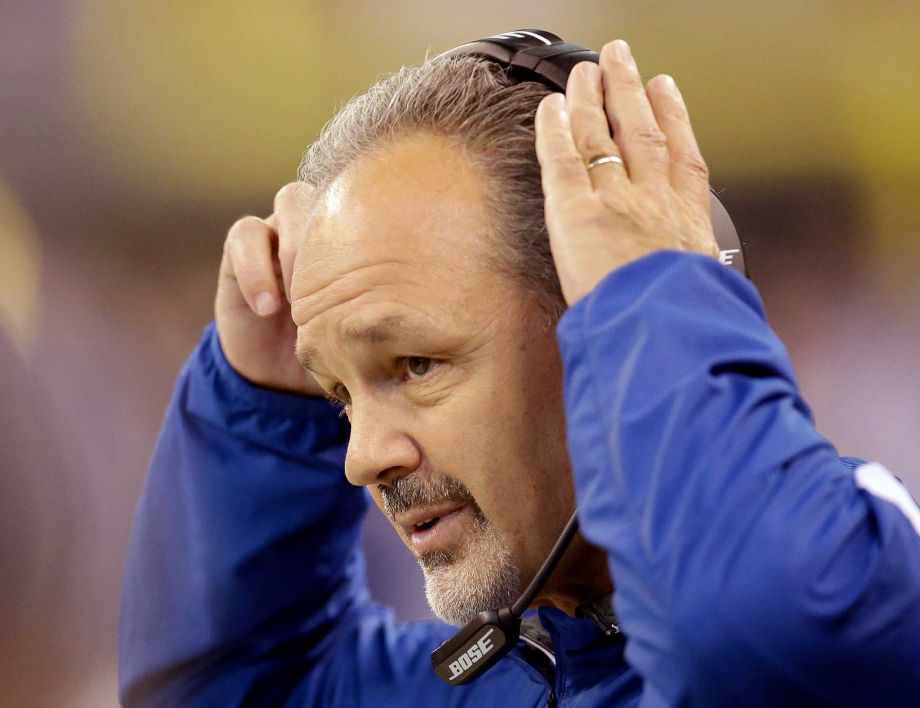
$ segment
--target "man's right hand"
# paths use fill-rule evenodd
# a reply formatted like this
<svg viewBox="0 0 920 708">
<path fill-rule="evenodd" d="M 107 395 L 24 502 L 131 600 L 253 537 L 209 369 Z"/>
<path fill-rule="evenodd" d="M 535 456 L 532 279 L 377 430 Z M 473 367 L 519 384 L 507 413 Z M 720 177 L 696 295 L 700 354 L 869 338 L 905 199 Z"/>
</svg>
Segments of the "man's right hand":
<svg viewBox="0 0 920 708">
<path fill-rule="evenodd" d="M 291 277 L 296 253 L 313 201 L 313 188 L 306 183 L 297 182 L 286 185 L 278 192 L 274 201 L 274 213 L 266 219 L 250 216 L 242 218 L 231 227 L 225 240 L 215 304 L 215 316 L 220 343 L 227 360 L 238 373 L 254 384 L 279 390 L 308 395 L 322 395 L 323 390 L 295 358 L 296 327 L 292 319 L 290 307 Z"/>
</svg>

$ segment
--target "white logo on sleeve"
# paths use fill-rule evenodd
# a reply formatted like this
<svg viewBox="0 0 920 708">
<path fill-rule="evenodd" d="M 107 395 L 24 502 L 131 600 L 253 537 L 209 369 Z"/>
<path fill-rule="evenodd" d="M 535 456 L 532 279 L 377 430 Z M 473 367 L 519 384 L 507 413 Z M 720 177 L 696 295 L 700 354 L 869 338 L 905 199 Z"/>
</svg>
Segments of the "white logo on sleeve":
<svg viewBox="0 0 920 708">
<path fill-rule="evenodd" d="M 452 673 L 449 679 L 452 681 L 459 677 L 481 659 L 485 657 L 495 646 L 489 636 L 495 631 L 493 627 L 481 637 L 476 643 L 471 646 L 456 660 L 450 663 L 449 667 Z"/>
<path fill-rule="evenodd" d="M 860 466 L 855 472 L 855 479 L 857 486 L 879 498 L 889 502 L 899 509 L 905 516 L 916 532 L 920 535 L 920 509 L 905 488 L 885 467 L 878 463 L 871 463 Z"/>
<path fill-rule="evenodd" d="M 720 251 L 719 260 L 724 265 L 732 265 L 733 263 L 735 254 L 739 253 L 741 249 L 728 249 Z"/>
</svg>

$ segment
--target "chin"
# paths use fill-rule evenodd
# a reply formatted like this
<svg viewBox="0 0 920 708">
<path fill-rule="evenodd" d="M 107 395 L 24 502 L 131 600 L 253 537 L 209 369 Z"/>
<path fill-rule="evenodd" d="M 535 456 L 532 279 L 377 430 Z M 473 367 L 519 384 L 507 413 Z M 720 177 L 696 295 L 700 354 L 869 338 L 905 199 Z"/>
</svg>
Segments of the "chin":
<svg viewBox="0 0 920 708">
<path fill-rule="evenodd" d="M 485 533 L 467 545 L 460 554 L 437 551 L 418 559 L 424 574 L 427 601 L 433 613 L 445 623 L 460 626 L 465 625 L 483 611 L 510 606 L 517 598 L 521 590 L 521 572 L 508 549 L 494 533 Z"/>
</svg>

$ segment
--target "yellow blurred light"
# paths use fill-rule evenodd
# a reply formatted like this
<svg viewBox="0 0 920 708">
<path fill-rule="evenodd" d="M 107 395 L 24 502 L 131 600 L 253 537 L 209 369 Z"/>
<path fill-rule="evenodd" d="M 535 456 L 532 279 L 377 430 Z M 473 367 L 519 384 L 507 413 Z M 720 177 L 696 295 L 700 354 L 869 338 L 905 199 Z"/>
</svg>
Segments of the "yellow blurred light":
<svg viewBox="0 0 920 708">
<path fill-rule="evenodd" d="M 578 0 L 559 11 L 558 3 L 513 1 L 492 12 L 482 0 L 461 7 L 396 0 L 385 3 L 356 0 L 329 3 L 271 0 L 259 4 L 234 0 L 190 2 L 142 0 L 96 0 L 80 4 L 75 40 L 74 83 L 82 108 L 82 129 L 100 160 L 118 175 L 146 190 L 190 200 L 238 199 L 268 191 L 293 178 L 298 157 L 342 99 L 364 89 L 379 73 L 422 59 L 426 45 L 435 53 L 455 43 L 519 26 L 543 24 L 574 41 L 598 47 L 607 39 L 627 37 L 647 79 L 659 71 L 674 74 L 686 97 L 702 148 L 720 188 L 740 179 L 770 181 L 828 175 L 867 182 L 866 198 L 886 202 L 873 213 L 898 214 L 896 219 L 874 219 L 873 234 L 881 240 L 917 243 L 912 227 L 920 210 L 911 189 L 920 179 L 920 142 L 912 132 L 920 104 L 920 50 L 916 41 L 916 3 L 865 4 L 860 2 L 751 4 L 712 0 L 706 2 L 618 3 Z M 890 184 L 901 181 L 912 186 L 898 191 L 894 212 Z"/>
<path fill-rule="evenodd" d="M 30 353 L 37 335 L 35 322 L 39 299 L 41 271 L 41 259 L 40 246 L 35 227 L 28 215 L 11 190 L 0 180 L 0 328 L 8 334 L 25 357 Z"/>
<path fill-rule="evenodd" d="M 321 17 L 310 4 L 286 0 L 257 3 L 233 1 L 170 2 L 145 0 L 119 3 L 106 2 L 86 3 L 75 25 L 74 81 L 82 111 L 82 131 L 92 143 L 94 152 L 110 169 L 144 188 L 189 199 L 239 197 L 293 178 L 300 154 L 330 114 L 341 91 L 342 72 L 335 61 L 323 59 L 332 48 L 332 38 Z"/>
</svg>

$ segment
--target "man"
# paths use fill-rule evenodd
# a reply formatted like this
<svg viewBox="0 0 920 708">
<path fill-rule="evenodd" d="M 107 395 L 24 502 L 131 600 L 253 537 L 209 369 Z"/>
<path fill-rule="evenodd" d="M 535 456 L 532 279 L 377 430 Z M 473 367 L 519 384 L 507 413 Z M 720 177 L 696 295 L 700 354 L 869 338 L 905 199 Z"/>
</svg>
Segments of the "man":
<svg viewBox="0 0 920 708">
<path fill-rule="evenodd" d="M 599 67 L 583 63 L 573 71 L 564 98 L 532 83 L 513 84 L 486 61 L 439 59 L 389 77 L 344 108 L 306 155 L 301 183 L 280 191 L 270 219 L 242 219 L 227 235 L 216 302 L 216 318 L 181 376 L 153 461 L 129 554 L 122 629 L 122 700 L 128 705 L 908 705 L 920 693 L 920 513 L 902 486 L 882 467 L 841 458 L 814 429 L 780 342 L 767 326 L 754 288 L 714 260 L 707 176 L 681 96 L 667 75 L 643 85 L 626 43 L 607 44 Z M 577 502 L 583 532 L 533 604 L 539 608 L 521 645 L 477 681 L 460 687 L 446 686 L 432 672 L 427 654 L 454 631 L 440 622 L 399 626 L 367 596 L 357 538 L 366 499 L 355 486 L 365 486 L 421 564 L 431 607 L 446 623 L 459 624 L 514 600 L 542 562 Z M 314 396 L 323 391 L 341 408 L 350 428 Z M 615 620 L 604 605 L 614 587 Z"/>
</svg>

